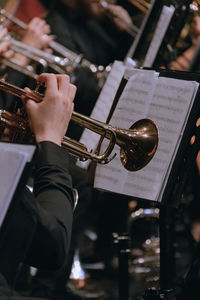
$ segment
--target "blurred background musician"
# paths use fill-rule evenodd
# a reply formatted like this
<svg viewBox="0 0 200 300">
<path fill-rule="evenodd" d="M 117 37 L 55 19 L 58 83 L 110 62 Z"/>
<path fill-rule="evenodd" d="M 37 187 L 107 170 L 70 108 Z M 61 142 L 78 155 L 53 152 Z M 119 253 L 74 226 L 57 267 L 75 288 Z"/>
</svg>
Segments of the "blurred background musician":
<svg viewBox="0 0 200 300">
<path fill-rule="evenodd" d="M 98 65 L 107 65 L 116 59 L 123 60 L 127 50 L 126 40 L 130 35 L 121 33 L 126 31 L 126 27 L 130 26 L 132 23 L 131 17 L 123 7 L 116 4 L 108 4 L 105 9 L 102 6 L 100 1 L 86 0 L 77 0 L 73 1 L 65 0 L 60 0 L 58 1 L 48 1 L 48 14 L 46 18 L 47 23 L 52 27 L 52 33 L 56 35 L 58 41 L 76 53 L 81 53 L 91 62 Z M 109 13 L 117 17 L 111 18 L 107 17 Z M 126 20 L 126 23 L 120 20 L 122 19 Z M 129 44 L 133 39 L 129 39 Z M 42 0 L 45 5 L 45 0 Z M 120 50 L 118 47 L 121 45 Z"/>
<path fill-rule="evenodd" d="M 107 8 L 103 9 L 99 1 L 83 0 L 75 0 L 73 1 L 65 0 L 57 1 L 43 1 L 44 5 L 47 5 L 48 10 L 48 14 L 46 18 L 47 23 L 51 26 L 53 34 L 57 37 L 57 41 L 76 53 L 81 54 L 88 60 L 96 65 L 101 65 L 105 67 L 110 64 L 116 59 L 123 60 L 125 56 L 129 46 L 133 39 L 125 30 L 127 25 L 125 25 L 116 18 L 114 20 L 107 17 L 107 11 L 108 11 L 125 19 L 128 24 L 132 24 L 131 18 L 126 10 L 121 6 L 114 4 L 108 4 Z M 78 89 L 77 95 L 75 101 L 75 110 L 86 115 L 90 115 L 100 91 L 98 84 L 98 80 L 84 69 L 80 68 L 75 71 L 75 76 Z M 74 124 L 70 124 L 69 129 L 69 136 L 78 138 L 82 132 L 81 128 Z"/>
<path fill-rule="evenodd" d="M 36 16 L 45 18 L 46 22 L 50 25 L 51 34 L 56 36 L 56 41 L 78 55 L 81 55 L 91 63 L 104 68 L 116 59 L 123 60 L 133 39 L 126 31 L 126 27 L 132 26 L 132 20 L 126 9 L 119 5 L 107 3 L 106 9 L 101 6 L 100 1 L 77 0 L 69 1 L 21 0 L 14 15 L 26 23 Z M 75 100 L 75 110 L 86 115 L 90 115 L 103 84 L 107 73 L 102 71 L 93 73 L 85 68 L 78 64 L 71 77 L 75 78 L 75 82 L 78 89 Z M 82 133 L 82 129 L 75 124 L 70 123 L 68 136 L 78 139 Z M 115 15 L 127 21 L 125 22 L 120 21 L 117 17 L 110 19 L 107 14 Z"/>
<path fill-rule="evenodd" d="M 50 30 L 49 25 L 43 20 L 39 18 L 35 17 L 29 22 L 27 26 L 27 30 L 21 36 L 21 42 L 27 45 L 35 47 L 39 49 L 46 49 L 50 40 L 53 39 L 48 34 Z M 22 87 L 27 86 L 25 85 L 31 86 L 34 84 L 31 78 L 20 72 L 4 65 L 4 60 L 14 59 L 22 66 L 22 70 L 30 61 L 29 58 L 19 53 L 17 53 L 11 50 L 2 58 L 1 72 L 0 70 L 1 76 L 7 73 L 7 81 Z M 13 95 L 0 91 L 0 108 L 5 109 L 11 112 L 16 108 L 16 104 L 20 102 Z M 5 28 L 0 32 L 3 34 L 3 38 L 6 39 L 7 34 L 9 33 L 7 27 L 3 27 Z M 8 45 L 10 44 L 9 40 L 5 40 L 6 41 L 2 41 L 2 44 Z"/>
<path fill-rule="evenodd" d="M 190 70 L 189 69 L 192 61 L 195 55 L 199 41 L 200 41 L 200 16 L 198 15 L 194 15 L 192 19 L 192 21 L 190 25 L 190 29 L 188 34 L 185 38 L 183 42 L 182 47 L 177 49 L 179 54 L 176 60 L 171 62 L 169 67 L 173 70 L 184 71 Z"/>
</svg>

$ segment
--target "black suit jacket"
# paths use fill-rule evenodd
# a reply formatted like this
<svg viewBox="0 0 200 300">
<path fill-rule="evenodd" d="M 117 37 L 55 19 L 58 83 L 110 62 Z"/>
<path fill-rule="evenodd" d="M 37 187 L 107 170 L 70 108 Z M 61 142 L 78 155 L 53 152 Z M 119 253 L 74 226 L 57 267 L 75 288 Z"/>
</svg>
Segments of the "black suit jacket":
<svg viewBox="0 0 200 300">
<path fill-rule="evenodd" d="M 70 244 L 73 214 L 73 195 L 71 177 L 68 171 L 68 154 L 64 149 L 53 143 L 49 142 L 43 142 L 39 144 L 39 153 L 36 165 L 34 171 L 34 194 L 26 188 L 21 195 L 16 195 L 14 201 L 14 206 L 7 216 L 0 232 L 0 271 L 11 285 L 15 282 L 19 272 L 21 262 L 43 269 L 56 270 L 63 267 L 66 263 L 68 250 Z"/>
</svg>

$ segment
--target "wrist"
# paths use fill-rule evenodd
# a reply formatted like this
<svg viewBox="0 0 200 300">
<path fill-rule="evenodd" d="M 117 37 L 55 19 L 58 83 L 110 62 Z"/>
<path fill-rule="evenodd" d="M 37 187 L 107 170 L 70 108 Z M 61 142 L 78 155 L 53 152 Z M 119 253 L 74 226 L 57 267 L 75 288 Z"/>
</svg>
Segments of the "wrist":
<svg viewBox="0 0 200 300">
<path fill-rule="evenodd" d="M 44 134 L 45 135 L 41 134 L 39 134 L 35 136 L 36 142 L 39 143 L 46 141 L 48 141 L 58 145 L 59 146 L 61 146 L 61 139 L 60 139 L 57 137 L 53 135 L 49 134 L 48 135 Z"/>
</svg>

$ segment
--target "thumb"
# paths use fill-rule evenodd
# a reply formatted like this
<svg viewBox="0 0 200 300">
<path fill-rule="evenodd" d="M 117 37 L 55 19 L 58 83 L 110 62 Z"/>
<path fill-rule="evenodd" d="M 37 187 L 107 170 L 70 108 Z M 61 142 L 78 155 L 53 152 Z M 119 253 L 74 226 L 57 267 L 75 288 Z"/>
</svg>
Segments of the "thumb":
<svg viewBox="0 0 200 300">
<path fill-rule="evenodd" d="M 37 107 L 37 103 L 33 100 L 29 98 L 29 94 L 30 94 L 33 92 L 28 88 L 23 89 L 26 91 L 26 95 L 21 97 L 22 99 L 22 101 L 25 107 L 28 114 L 29 114 L 30 111 L 33 111 L 31 112 L 35 111 L 36 107 Z"/>
<path fill-rule="evenodd" d="M 25 103 L 25 108 L 28 115 L 28 116 L 33 115 L 35 115 L 38 107 L 38 102 L 37 104 L 34 100 L 30 99 L 27 99 Z"/>
</svg>

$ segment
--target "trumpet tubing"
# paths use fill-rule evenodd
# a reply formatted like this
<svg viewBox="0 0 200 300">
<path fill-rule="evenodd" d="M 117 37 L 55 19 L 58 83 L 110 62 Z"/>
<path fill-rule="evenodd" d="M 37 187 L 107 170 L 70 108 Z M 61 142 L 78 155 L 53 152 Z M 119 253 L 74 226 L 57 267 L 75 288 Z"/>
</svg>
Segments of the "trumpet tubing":
<svg viewBox="0 0 200 300">
<path fill-rule="evenodd" d="M 34 72 L 34 68 L 30 65 L 26 65 L 26 66 L 21 65 L 18 61 L 13 58 L 9 58 L 11 59 L 3 59 L 2 62 L 4 65 L 9 67 L 32 78 L 36 80 L 37 80 L 38 75 Z"/>
<path fill-rule="evenodd" d="M 133 124 L 130 129 L 122 129 L 93 119 L 73 111 L 71 119 L 79 125 L 89 129 L 92 131 L 109 140 L 109 144 L 103 154 L 99 154 L 88 151 L 86 146 L 67 137 L 63 137 L 62 142 L 62 146 L 66 148 L 73 155 L 83 160 L 90 159 L 99 163 L 105 164 L 112 160 L 115 155 L 111 157 L 110 156 L 116 144 L 120 147 L 120 157 L 122 165 L 129 171 L 136 171 L 142 168 L 150 162 L 156 151 L 158 143 L 158 131 L 156 126 L 153 121 L 146 119 L 140 120 Z M 29 140 L 33 136 L 28 121 L 24 117 L 9 113 L 1 109 L 0 114 L 0 122 L 1 134 L 7 126 L 11 129 L 13 139 L 19 136 L 18 132 L 23 132 L 22 136 L 27 143 L 26 134 Z M 34 91 L 28 93 L 24 90 L 1 79 L 0 82 L 0 89 L 19 97 L 26 96 L 37 102 L 41 102 L 44 95 Z"/>
<path fill-rule="evenodd" d="M 67 68 L 69 67 L 70 63 L 68 59 L 66 58 L 62 58 L 58 56 L 53 55 L 39 49 L 32 47 L 12 38 L 9 36 L 6 38 L 9 39 L 11 43 L 11 44 L 10 48 L 14 51 L 20 53 L 41 64 L 45 67 L 45 65 L 50 67 L 54 69 L 57 73 L 64 74 L 69 73 Z"/>
</svg>

